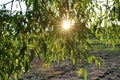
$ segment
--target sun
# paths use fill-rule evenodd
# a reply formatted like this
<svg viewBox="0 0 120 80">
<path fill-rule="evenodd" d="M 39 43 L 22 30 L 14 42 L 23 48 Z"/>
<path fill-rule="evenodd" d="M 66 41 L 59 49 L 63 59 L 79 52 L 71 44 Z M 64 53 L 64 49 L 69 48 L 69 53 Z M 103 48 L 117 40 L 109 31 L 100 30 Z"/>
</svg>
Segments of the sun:
<svg viewBox="0 0 120 80">
<path fill-rule="evenodd" d="M 69 29 L 71 25 L 69 20 L 65 20 L 64 22 L 63 20 L 63 28 L 65 29 Z"/>
</svg>

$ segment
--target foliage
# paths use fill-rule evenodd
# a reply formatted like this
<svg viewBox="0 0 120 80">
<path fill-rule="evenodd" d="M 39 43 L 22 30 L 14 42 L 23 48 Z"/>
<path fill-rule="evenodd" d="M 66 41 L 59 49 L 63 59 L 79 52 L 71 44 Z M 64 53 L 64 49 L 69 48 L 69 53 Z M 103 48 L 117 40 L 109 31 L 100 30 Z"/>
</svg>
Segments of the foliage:
<svg viewBox="0 0 120 80">
<path fill-rule="evenodd" d="M 87 79 L 87 72 L 85 67 L 87 64 L 91 64 L 95 59 L 96 65 L 100 66 L 99 65 L 100 63 L 99 58 L 97 58 L 93 56 L 88 53 L 88 48 L 90 47 L 89 40 L 91 39 L 91 35 L 100 41 L 103 41 L 107 43 L 111 43 L 112 42 L 114 46 L 116 40 L 120 38 L 120 24 L 119 26 L 117 22 L 120 20 L 119 18 L 120 14 L 119 6 L 120 8 L 119 0 L 113 0 L 113 5 L 109 6 L 108 3 L 104 4 L 105 9 L 105 13 L 102 13 L 102 6 L 99 6 L 97 0 L 96 1 L 88 0 L 38 0 L 18 0 L 19 2 L 23 1 L 26 3 L 27 9 L 25 13 L 21 11 L 17 11 L 14 13 L 4 8 L 0 10 L 0 64 L 0 79 L 3 80 L 7 80 L 14 73 L 16 80 L 18 76 L 17 73 L 30 71 L 29 70 L 30 66 L 30 63 L 33 59 L 35 55 L 39 57 L 39 59 L 43 61 L 45 63 L 50 63 L 53 61 L 57 61 L 59 64 L 59 61 L 63 60 L 70 59 L 73 64 L 74 65 L 79 64 L 83 66 L 84 67 L 80 69 L 79 73 L 80 75 L 82 71 L 83 72 L 85 80 Z M 74 25 L 71 25 L 71 28 L 68 30 L 64 30 L 61 25 L 62 25 L 63 20 L 67 20 L 74 21 Z M 96 8 L 100 11 L 99 12 L 95 11 L 95 7 Z M 104 23 L 104 27 L 100 27 L 103 25 Z M 13 3 L 14 0 L 11 2 Z M 5 3 L 4 6 L 6 5 Z"/>
</svg>

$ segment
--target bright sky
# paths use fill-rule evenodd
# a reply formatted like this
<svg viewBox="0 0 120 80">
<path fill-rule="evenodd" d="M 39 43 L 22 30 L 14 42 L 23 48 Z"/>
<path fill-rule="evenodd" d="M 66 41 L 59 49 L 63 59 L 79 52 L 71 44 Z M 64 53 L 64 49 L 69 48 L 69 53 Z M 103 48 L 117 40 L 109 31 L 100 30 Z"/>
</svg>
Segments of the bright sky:
<svg viewBox="0 0 120 80">
<path fill-rule="evenodd" d="M 20 7 L 18 1 L 16 0 L 14 0 L 12 11 L 17 10 L 21 11 L 20 10 Z M 0 5 L 3 4 L 7 3 L 8 2 L 12 1 L 13 0 L 0 0 Z M 25 11 L 26 9 L 25 3 L 23 2 L 21 2 L 22 11 Z M 11 10 L 11 3 L 10 3 L 6 5 L 6 8 L 10 10 Z M 101 4 L 99 4 L 99 5 L 103 6 L 101 5 L 106 2 L 106 0 L 98 0 L 98 1 L 102 2 L 100 1 L 104 2 Z M 104 7 L 102 7 L 103 9 L 104 11 Z M 1 10 L 1 5 L 0 8 Z M 113 0 L 109 0 L 111 1 Z M 93 0 L 93 1 L 94 1 L 95 0 Z M 96 8 L 96 10 L 97 10 L 97 9 Z"/>
<path fill-rule="evenodd" d="M 20 9 L 19 2 L 16 0 L 14 0 L 13 7 L 12 6 L 12 11 L 18 10 L 19 12 L 20 10 Z M 3 4 L 7 3 L 8 2 L 13 1 L 11 0 L 0 0 L 0 5 Z M 20 3 L 21 4 L 22 10 L 23 11 L 27 10 L 26 9 L 25 3 L 23 2 Z M 6 9 L 11 10 L 11 4 L 13 3 L 10 3 L 6 5 Z M 1 5 L 0 8 L 1 10 Z"/>
</svg>

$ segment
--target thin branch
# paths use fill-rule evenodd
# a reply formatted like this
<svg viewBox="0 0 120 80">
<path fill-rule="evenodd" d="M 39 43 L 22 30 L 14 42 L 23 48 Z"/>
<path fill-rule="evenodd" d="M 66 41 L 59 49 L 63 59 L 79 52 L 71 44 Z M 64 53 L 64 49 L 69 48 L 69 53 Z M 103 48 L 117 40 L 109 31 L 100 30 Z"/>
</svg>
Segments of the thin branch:
<svg viewBox="0 0 120 80">
<path fill-rule="evenodd" d="M 14 0 L 12 0 L 11 9 L 10 16 L 12 12 L 12 10 Z"/>
<path fill-rule="evenodd" d="M 20 0 L 18 0 L 21 12 L 22 12 L 22 8 L 20 2 Z"/>
<path fill-rule="evenodd" d="M 14 0 L 10 1 L 4 4 L 1 4 L 0 6 L 6 5 L 13 2 L 13 1 Z"/>
</svg>

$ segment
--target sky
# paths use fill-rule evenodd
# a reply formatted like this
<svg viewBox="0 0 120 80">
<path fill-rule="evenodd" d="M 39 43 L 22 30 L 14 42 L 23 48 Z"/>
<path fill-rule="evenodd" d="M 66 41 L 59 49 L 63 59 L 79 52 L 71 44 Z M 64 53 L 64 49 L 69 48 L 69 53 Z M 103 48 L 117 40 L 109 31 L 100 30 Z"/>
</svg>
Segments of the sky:
<svg viewBox="0 0 120 80">
<path fill-rule="evenodd" d="M 12 11 L 16 10 L 20 11 L 20 9 L 19 2 L 16 0 L 14 0 Z M 0 0 L 0 5 L 3 4 L 7 3 L 8 2 L 13 1 L 11 0 Z M 26 9 L 26 7 L 24 2 L 21 2 L 22 10 L 23 11 L 27 10 Z M 11 3 L 10 3 L 6 5 L 6 9 L 11 10 Z M 105 4 L 106 0 L 97 0 L 99 1 L 103 1 Z M 103 4 L 98 4 L 101 5 Z M 0 8 L 1 10 L 1 5 Z M 103 6 L 102 8 L 104 8 Z M 93 0 L 93 1 L 94 1 L 95 0 Z M 111 1 L 112 0 L 110 0 L 110 1 Z"/>
<path fill-rule="evenodd" d="M 14 0 L 13 6 L 12 9 L 13 12 L 16 10 L 20 11 L 20 9 L 19 2 L 16 0 Z M 0 0 L 0 5 L 1 5 L 11 1 L 13 0 Z M 25 3 L 23 2 L 20 3 L 21 4 L 22 10 L 23 11 L 27 10 L 26 9 Z M 11 4 L 13 3 L 10 3 L 6 5 L 6 9 L 11 10 Z M 0 10 L 2 7 L 0 6 Z"/>
<path fill-rule="evenodd" d="M 19 2 L 16 0 L 14 0 L 13 7 L 12 8 L 12 12 L 16 11 L 14 10 L 21 11 L 19 4 Z M 104 15 L 105 9 L 106 8 L 102 5 L 107 2 L 105 1 L 107 0 L 97 0 L 101 2 L 102 1 L 104 3 L 99 3 L 99 6 L 103 7 L 102 8 L 102 12 Z M 21 5 L 23 13 L 24 12 L 26 11 L 26 6 L 24 2 L 22 2 L 20 3 Z M 6 3 L 11 1 L 13 0 L 0 0 L 0 5 L 5 4 Z M 6 5 L 6 9 L 11 10 L 11 4 L 13 3 L 10 3 Z M 109 6 L 113 4 L 113 2 L 110 2 L 113 0 L 108 0 L 110 1 Z M 98 12 L 99 14 L 99 11 L 96 7 L 95 9 L 97 13 Z M 0 10 L 2 7 L 0 6 Z M 119 24 L 120 26 L 120 21 Z M 94 1 L 96 0 L 92 0 Z M 120 0 L 119 0 L 119 1 L 120 1 Z"/>
</svg>

